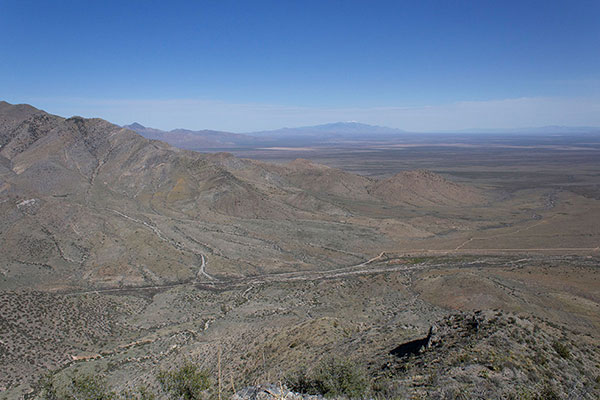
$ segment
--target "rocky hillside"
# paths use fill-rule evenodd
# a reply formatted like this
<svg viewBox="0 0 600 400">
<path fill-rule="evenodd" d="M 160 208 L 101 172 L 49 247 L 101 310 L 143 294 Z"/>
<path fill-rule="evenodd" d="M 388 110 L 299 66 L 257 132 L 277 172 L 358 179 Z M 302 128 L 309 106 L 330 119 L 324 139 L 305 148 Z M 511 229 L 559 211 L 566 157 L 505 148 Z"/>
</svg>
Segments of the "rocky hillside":
<svg viewBox="0 0 600 400">
<path fill-rule="evenodd" d="M 201 279 L 258 274 L 268 270 L 299 270 L 353 263 L 370 256 L 374 248 L 390 243 L 372 224 L 340 224 L 340 218 L 359 217 L 368 203 L 370 214 L 391 205 L 411 207 L 450 206 L 469 204 L 485 199 L 474 190 L 456 185 L 432 174 L 416 173 L 381 182 L 302 160 L 281 166 L 240 159 L 227 155 L 206 155 L 174 148 L 163 142 L 146 139 L 133 132 L 100 119 L 61 118 L 26 105 L 11 105 L 2 101 L 0 109 L 0 209 L 5 217 L 0 223 L 1 287 L 108 287 L 176 284 Z"/>
<path fill-rule="evenodd" d="M 425 170 L 409 171 L 399 173 L 387 179 L 379 181 L 371 186 L 371 194 L 381 200 L 389 204 L 401 205 L 426 206 L 458 206 L 479 205 L 486 202 L 486 194 L 482 191 L 469 186 L 452 182 L 441 176 Z"/>
<path fill-rule="evenodd" d="M 595 375 L 595 360 L 598 356 L 598 350 L 589 339 L 571 340 L 568 332 L 536 318 L 506 314 L 500 311 L 477 312 L 473 313 L 454 313 L 435 323 L 433 335 L 415 353 L 400 355 L 393 350 L 387 355 L 382 354 L 378 357 L 385 360 L 381 364 L 369 359 L 370 369 L 360 363 L 352 365 L 337 364 L 335 368 L 312 365 L 301 371 L 302 380 L 298 380 L 298 375 L 291 375 L 278 384 L 254 386 L 239 391 L 233 398 L 238 400 L 312 399 L 325 397 L 338 399 L 367 397 L 381 399 L 412 398 L 464 399 L 593 399 L 600 393 L 600 376 Z M 408 341 L 397 348 L 415 343 Z M 335 374 L 343 371 L 344 375 Z"/>
<path fill-rule="evenodd" d="M 370 344 L 368 340 L 352 344 L 365 352 L 361 358 L 348 354 L 327 355 L 313 363 L 303 364 L 292 358 L 286 358 L 284 363 L 293 364 L 291 368 L 262 360 L 262 367 L 286 372 L 276 380 L 238 389 L 234 380 L 222 382 L 219 376 L 220 370 L 209 371 L 194 363 L 175 364 L 146 381 L 146 386 L 138 386 L 139 393 L 158 399 L 176 398 L 183 393 L 194 393 L 190 399 L 206 399 L 228 397 L 239 400 L 318 399 L 328 398 L 336 400 L 369 398 L 376 399 L 432 398 L 439 399 L 596 399 L 600 391 L 600 379 L 596 362 L 599 355 L 593 340 L 586 337 L 573 337 L 573 332 L 532 316 L 520 316 L 500 311 L 487 310 L 468 313 L 454 312 L 434 322 L 430 335 L 407 341 L 396 342 L 393 349 Z M 72 376 L 71 381 L 64 379 L 58 374 L 50 377 L 39 386 L 36 399 L 89 395 L 91 388 L 95 396 L 84 398 L 130 399 L 132 390 L 118 390 L 115 384 L 102 375 L 94 377 L 81 374 Z M 280 348 L 273 351 L 293 353 L 290 349 Z M 307 348 L 296 352 L 312 353 L 316 351 Z M 292 348 L 304 343 L 291 342 Z M 172 385 L 164 384 L 166 378 Z M 117 363 L 112 369 L 120 368 Z M 77 384 L 82 380 L 86 385 Z"/>
</svg>

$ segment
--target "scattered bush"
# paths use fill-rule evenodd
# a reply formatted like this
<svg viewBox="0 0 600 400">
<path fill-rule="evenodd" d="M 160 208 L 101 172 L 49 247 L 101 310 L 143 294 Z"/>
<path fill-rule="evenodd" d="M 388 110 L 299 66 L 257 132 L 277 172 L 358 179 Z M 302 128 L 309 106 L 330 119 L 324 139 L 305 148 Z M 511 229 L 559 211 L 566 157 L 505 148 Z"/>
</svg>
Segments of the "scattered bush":
<svg viewBox="0 0 600 400">
<path fill-rule="evenodd" d="M 341 396 L 349 398 L 362 398 L 368 390 L 368 381 L 364 372 L 354 363 L 349 360 L 330 358 L 320 363 L 314 370 L 309 373 L 303 368 L 290 375 L 286 379 L 286 384 L 293 390 L 297 392 L 311 394 L 318 394 L 328 397 L 337 397 Z"/>
<path fill-rule="evenodd" d="M 455 361 L 454 364 L 457 365 L 468 363 L 470 360 L 471 362 L 472 357 L 469 353 L 465 352 L 463 352 L 457 356 Z"/>
<path fill-rule="evenodd" d="M 553 342 L 552 346 L 557 353 L 563 358 L 566 359 L 570 358 L 570 352 L 568 347 L 564 344 L 560 342 L 556 341 L 554 342 Z"/>
<path fill-rule="evenodd" d="M 533 362 L 540 366 L 544 366 L 546 365 L 548 361 L 543 352 L 538 349 L 533 357 Z"/>
<path fill-rule="evenodd" d="M 160 372 L 157 378 L 163 390 L 168 393 L 173 399 L 194 400 L 200 399 L 203 392 L 210 388 L 211 384 L 208 372 L 191 363 L 187 363 L 175 371 L 164 371 Z"/>
<path fill-rule="evenodd" d="M 537 399 L 542 400 L 560 400 L 561 397 L 558 395 L 550 385 L 546 385 L 542 390 L 537 397 Z"/>
<path fill-rule="evenodd" d="M 114 393 L 108 391 L 106 383 L 104 379 L 100 377 L 92 375 L 80 375 L 73 378 L 71 382 L 71 389 L 72 391 L 70 399 L 85 400 L 110 400 L 115 397 Z"/>
<path fill-rule="evenodd" d="M 295 371 L 290 373 L 286 376 L 284 380 L 287 386 L 292 390 L 296 392 L 310 394 L 317 394 L 316 386 L 312 377 L 307 373 L 307 369 L 303 366 Z"/>
<path fill-rule="evenodd" d="M 48 400 L 112 400 L 117 396 L 108 390 L 105 380 L 101 377 L 87 374 L 77 375 L 70 380 L 69 384 L 63 387 L 58 387 L 51 374 L 41 380 L 42 392 L 42 398 Z"/>
<path fill-rule="evenodd" d="M 46 400 L 59 400 L 58 396 L 57 391 L 54 385 L 54 379 L 53 375 L 49 373 L 40 379 L 39 384 L 41 388 L 41 397 Z"/>
<path fill-rule="evenodd" d="M 132 391 L 128 390 L 122 393 L 121 396 L 124 400 L 155 400 L 156 398 L 155 394 L 150 391 L 147 387 L 141 385 L 136 391 Z"/>
</svg>

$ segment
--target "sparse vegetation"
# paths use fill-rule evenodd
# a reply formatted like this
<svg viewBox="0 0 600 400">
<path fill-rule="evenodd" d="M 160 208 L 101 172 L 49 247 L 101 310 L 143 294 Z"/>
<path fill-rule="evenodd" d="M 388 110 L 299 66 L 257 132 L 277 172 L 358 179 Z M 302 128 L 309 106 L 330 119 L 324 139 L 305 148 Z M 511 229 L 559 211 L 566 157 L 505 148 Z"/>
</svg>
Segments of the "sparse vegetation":
<svg viewBox="0 0 600 400">
<path fill-rule="evenodd" d="M 211 386 L 211 381 L 208 372 L 200 369 L 197 365 L 188 362 L 179 368 L 173 371 L 161 371 L 157 378 L 163 390 L 170 395 L 172 399 L 194 400 L 201 399 L 203 395 Z"/>
<path fill-rule="evenodd" d="M 291 389 L 299 393 L 318 394 L 328 397 L 362 398 L 369 388 L 368 380 L 363 370 L 353 362 L 347 359 L 329 358 L 320 363 L 314 370 L 309 370 L 302 368 L 287 376 L 286 383 Z"/>
<path fill-rule="evenodd" d="M 571 355 L 568 346 L 563 343 L 558 341 L 554 341 L 552 345 L 553 349 L 563 358 L 566 359 L 570 358 Z"/>
<path fill-rule="evenodd" d="M 162 397 L 154 392 L 146 386 L 140 386 L 135 389 L 126 389 L 118 393 L 110 390 L 104 377 L 90 374 L 75 374 L 66 384 L 57 379 L 51 373 L 40 380 L 40 397 L 45 400 L 155 400 Z M 176 400 L 198 400 L 210 397 L 207 391 L 211 386 L 208 372 L 202 370 L 192 363 L 187 363 L 173 371 L 162 371 L 157 377 L 163 391 L 170 398 Z"/>
<path fill-rule="evenodd" d="M 536 397 L 537 397 L 536 400 L 560 400 L 562 396 L 559 396 L 551 385 L 547 384 Z"/>
<path fill-rule="evenodd" d="M 53 376 L 49 375 L 43 379 L 41 383 L 42 389 L 41 395 L 46 400 L 115 400 L 116 394 L 108 389 L 105 379 L 103 377 L 87 374 L 73 376 L 66 385 L 61 385 L 57 383 Z"/>
<path fill-rule="evenodd" d="M 156 400 L 157 398 L 155 394 L 151 390 L 144 386 L 142 386 L 137 388 L 137 389 L 133 391 L 131 390 L 127 390 L 122 393 L 121 396 L 123 400 Z"/>
</svg>

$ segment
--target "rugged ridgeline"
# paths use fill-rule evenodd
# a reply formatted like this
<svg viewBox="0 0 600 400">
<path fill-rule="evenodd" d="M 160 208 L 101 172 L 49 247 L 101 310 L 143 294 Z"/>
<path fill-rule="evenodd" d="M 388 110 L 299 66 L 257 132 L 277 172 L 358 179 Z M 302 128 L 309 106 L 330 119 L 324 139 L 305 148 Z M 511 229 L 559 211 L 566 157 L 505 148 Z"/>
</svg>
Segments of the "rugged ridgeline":
<svg viewBox="0 0 600 400">
<path fill-rule="evenodd" d="M 421 172 L 402 174 L 381 182 L 301 160 L 285 165 L 274 165 L 236 158 L 226 154 L 205 155 L 175 148 L 163 142 L 146 139 L 131 131 L 99 119 L 61 118 L 26 105 L 11 105 L 2 101 L 0 109 L 0 209 L 4 217 L 0 223 L 0 264 L 3 287 L 102 287 L 162 285 L 221 276 L 244 276 L 270 271 L 299 270 L 357 263 L 390 242 L 390 237 L 381 236 L 374 224 L 348 224 L 346 220 L 376 213 L 388 206 L 420 207 L 459 206 L 486 202 L 486 197 L 479 190 L 452 183 L 434 174 Z M 359 204 L 368 204 L 368 210 L 355 207 Z"/>
<path fill-rule="evenodd" d="M 185 129 L 176 129 L 168 131 L 161 130 L 144 126 L 138 123 L 134 123 L 129 125 L 125 125 L 124 128 L 132 130 L 149 139 L 160 140 L 168 143 L 176 147 L 187 149 L 195 150 L 215 148 L 224 148 L 247 145 L 252 145 L 258 140 L 251 136 L 221 131 L 207 130 L 202 130 L 196 131 Z"/>
<path fill-rule="evenodd" d="M 362 124 L 354 122 L 339 122 L 337 123 L 295 128 L 289 128 L 240 134 L 228 132 L 211 130 L 201 130 L 175 129 L 168 131 L 144 126 L 138 123 L 133 123 L 123 127 L 132 130 L 147 138 L 164 141 L 174 146 L 186 149 L 204 151 L 208 149 L 223 149 L 244 147 L 273 146 L 286 146 L 292 143 L 296 144 L 303 143 L 338 143 L 342 141 L 362 141 L 367 142 L 377 139 L 406 136 L 407 132 L 397 129 Z"/>
</svg>

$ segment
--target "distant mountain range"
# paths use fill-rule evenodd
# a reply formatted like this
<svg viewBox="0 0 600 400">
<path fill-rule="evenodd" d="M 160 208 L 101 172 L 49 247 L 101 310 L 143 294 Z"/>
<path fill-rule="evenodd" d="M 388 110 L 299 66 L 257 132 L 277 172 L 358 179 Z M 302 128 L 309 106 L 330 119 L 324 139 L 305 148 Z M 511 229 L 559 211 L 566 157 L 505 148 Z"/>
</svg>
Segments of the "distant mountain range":
<svg viewBox="0 0 600 400">
<path fill-rule="evenodd" d="M 555 134 L 577 134 L 600 133 L 600 127 L 581 127 L 553 126 L 501 129 L 474 128 L 465 130 L 424 133 L 416 133 L 394 128 L 371 125 L 355 122 L 338 122 L 319 125 L 290 128 L 286 127 L 274 130 L 259 131 L 240 134 L 222 131 L 177 129 L 166 131 L 143 126 L 137 122 L 123 127 L 138 133 L 147 138 L 164 141 L 174 146 L 186 149 L 196 150 L 211 149 L 224 149 L 242 147 L 278 146 L 323 144 L 346 141 L 359 141 L 382 140 L 394 138 L 447 134 L 522 134 L 526 135 Z"/>
<path fill-rule="evenodd" d="M 123 126 L 124 128 L 132 130 L 148 139 L 160 140 L 177 147 L 188 149 L 215 148 L 223 148 L 234 147 L 244 145 L 251 145 L 255 142 L 255 138 L 247 135 L 231 133 L 222 131 L 206 130 L 195 131 L 184 129 L 176 129 L 168 131 L 161 130 L 144 126 L 136 122 L 132 124 Z"/>
<path fill-rule="evenodd" d="M 460 133 L 503 134 L 570 134 L 593 133 L 600 133 L 600 127 L 582 126 L 567 126 L 549 125 L 551 126 L 534 127 L 512 128 L 493 129 L 489 128 L 476 128 L 453 131 L 448 131 L 448 133 Z"/>
<path fill-rule="evenodd" d="M 371 140 L 379 138 L 386 138 L 407 134 L 407 132 L 399 129 L 371 125 L 354 122 L 339 122 L 313 126 L 280 129 L 239 134 L 229 132 L 209 130 L 200 130 L 196 131 L 184 129 L 177 129 L 166 131 L 144 126 L 136 122 L 122 127 L 135 131 L 146 138 L 164 141 L 174 146 L 191 150 L 214 149 L 223 149 L 239 147 L 291 145 L 318 144 L 348 140 Z"/>
<path fill-rule="evenodd" d="M 323 135 L 330 138 L 351 138 L 368 136 L 370 137 L 396 135 L 401 135 L 407 132 L 400 129 L 364 124 L 356 122 L 336 122 L 321 125 L 290 128 L 283 128 L 275 130 L 261 131 L 248 133 L 248 135 L 260 137 L 289 137 L 310 136 L 323 137 Z"/>
</svg>

